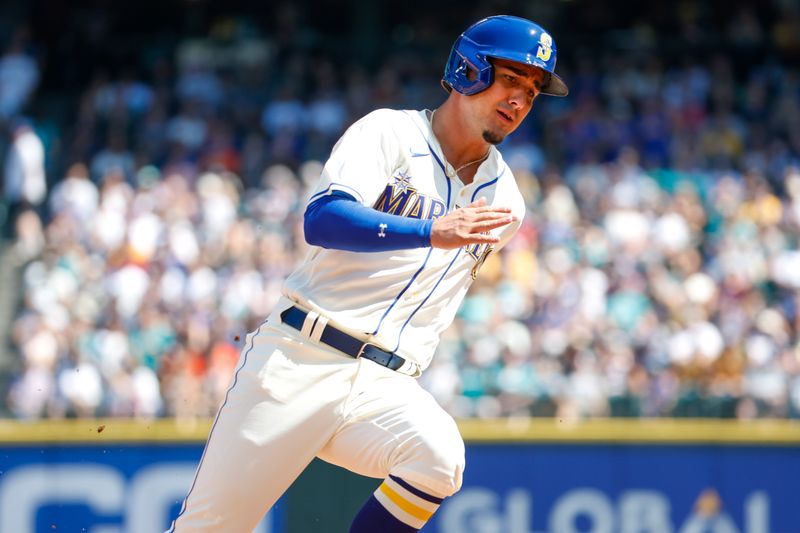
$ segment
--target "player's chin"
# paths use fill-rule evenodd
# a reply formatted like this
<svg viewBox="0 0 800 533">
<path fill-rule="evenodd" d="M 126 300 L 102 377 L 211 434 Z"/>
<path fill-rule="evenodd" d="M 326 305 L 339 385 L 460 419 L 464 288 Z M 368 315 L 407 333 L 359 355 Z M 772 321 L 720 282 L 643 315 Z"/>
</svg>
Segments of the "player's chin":
<svg viewBox="0 0 800 533">
<path fill-rule="evenodd" d="M 485 141 L 493 145 L 497 145 L 501 143 L 505 138 L 507 134 L 503 132 L 496 130 L 492 130 L 488 129 L 483 131 L 482 136 Z"/>
</svg>

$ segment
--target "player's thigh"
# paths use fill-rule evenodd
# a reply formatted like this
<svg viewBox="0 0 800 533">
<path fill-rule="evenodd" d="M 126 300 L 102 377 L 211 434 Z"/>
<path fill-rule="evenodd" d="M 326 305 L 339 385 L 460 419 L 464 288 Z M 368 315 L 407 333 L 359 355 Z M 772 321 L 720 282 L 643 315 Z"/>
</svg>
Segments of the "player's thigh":
<svg viewBox="0 0 800 533">
<path fill-rule="evenodd" d="M 415 380 L 378 367 L 380 372 L 367 372 L 375 377 L 349 404 L 345 423 L 317 456 L 322 459 L 366 476 L 384 478 L 390 473 L 427 488 L 441 496 L 448 496 L 460 488 L 464 464 L 464 444 L 454 419 L 440 407 L 432 396 L 418 385 Z M 362 361 L 363 365 L 378 366 L 368 361 Z"/>
<path fill-rule="evenodd" d="M 313 364 L 314 357 L 306 347 L 275 336 L 274 332 L 268 331 L 257 337 L 249 350 L 245 349 L 231 387 L 213 425 L 195 480 L 186 500 L 186 508 L 177 523 L 176 531 L 245 531 L 249 532 L 307 465 L 335 431 L 339 421 L 338 406 L 353 380 L 346 367 L 333 364 Z"/>
</svg>

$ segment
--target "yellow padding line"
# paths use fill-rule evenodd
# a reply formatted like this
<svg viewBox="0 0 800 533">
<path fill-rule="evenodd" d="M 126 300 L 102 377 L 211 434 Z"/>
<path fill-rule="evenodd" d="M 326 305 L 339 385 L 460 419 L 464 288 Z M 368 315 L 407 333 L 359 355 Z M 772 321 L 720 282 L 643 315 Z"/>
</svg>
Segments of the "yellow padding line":
<svg viewBox="0 0 800 533">
<path fill-rule="evenodd" d="M 458 424 L 462 435 L 467 443 L 503 443 L 536 444 L 559 443 L 586 444 L 654 444 L 682 445 L 700 444 L 778 446 L 800 447 L 800 420 L 770 419 L 747 420 L 695 419 L 596 419 L 583 420 L 528 418 L 515 418 L 484 420 L 459 420 Z"/>
<path fill-rule="evenodd" d="M 212 423 L 211 419 L 170 419 L 140 420 L 116 418 L 106 419 L 83 419 L 27 421 L 0 420 L 0 444 L 46 444 L 50 445 L 73 444 L 104 445 L 110 443 L 201 443 L 206 440 Z"/>
<path fill-rule="evenodd" d="M 383 483 L 379 488 L 388 498 L 404 511 L 415 518 L 419 520 L 425 521 L 429 520 L 433 513 L 419 507 L 404 499 L 385 483 Z"/>
<path fill-rule="evenodd" d="M 554 443 L 579 444 L 698 444 L 780 446 L 800 447 L 800 420 L 786 420 L 772 419 L 743 421 L 711 419 L 597 419 L 585 420 L 511 418 L 484 420 L 458 420 L 459 428 L 467 444 L 492 443 L 543 444 Z M 211 419 L 169 419 L 141 420 L 110 418 L 31 421 L 0 420 L 0 444 L 45 444 L 49 445 L 70 444 L 147 443 L 204 443 L 207 437 L 212 423 Z"/>
</svg>

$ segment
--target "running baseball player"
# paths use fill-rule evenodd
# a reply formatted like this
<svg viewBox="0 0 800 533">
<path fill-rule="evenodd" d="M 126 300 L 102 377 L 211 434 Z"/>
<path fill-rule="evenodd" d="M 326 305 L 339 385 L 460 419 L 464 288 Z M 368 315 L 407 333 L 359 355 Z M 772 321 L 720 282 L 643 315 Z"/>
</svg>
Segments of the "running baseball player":
<svg viewBox="0 0 800 533">
<path fill-rule="evenodd" d="M 282 299 L 267 320 L 247 337 L 232 383 L 214 422 L 193 483 L 171 532 L 250 532 L 315 456 L 363 475 L 384 480 L 352 521 L 351 533 L 386 533 L 419 531 L 445 499 L 460 489 L 465 461 L 464 444 L 454 421 L 414 379 L 428 366 L 443 330 L 449 326 L 464 296 L 486 257 L 506 244 L 518 228 L 526 208 L 512 174 L 495 146 L 522 123 L 539 94 L 566 96 L 567 86 L 555 73 L 556 45 L 549 33 L 532 21 L 510 16 L 494 16 L 475 22 L 454 43 L 441 81 L 450 96 L 434 111 L 374 110 L 350 127 L 334 147 L 304 214 L 305 238 L 312 247 L 306 259 L 285 282 Z"/>
</svg>

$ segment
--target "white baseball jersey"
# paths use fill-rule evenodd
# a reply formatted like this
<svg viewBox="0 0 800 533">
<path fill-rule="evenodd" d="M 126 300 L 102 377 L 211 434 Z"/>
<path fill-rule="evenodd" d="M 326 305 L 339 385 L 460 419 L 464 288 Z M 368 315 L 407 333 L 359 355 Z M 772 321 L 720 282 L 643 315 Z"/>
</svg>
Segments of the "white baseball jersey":
<svg viewBox="0 0 800 533">
<path fill-rule="evenodd" d="M 315 456 L 363 475 L 385 479 L 390 473 L 435 498 L 446 498 L 460 489 L 465 459 L 464 444 L 453 420 L 408 372 L 394 371 L 362 358 L 349 358 L 313 339 L 313 332 L 300 332 L 280 320 L 280 311 L 291 303 L 282 300 L 265 323 L 248 336 L 232 383 L 215 421 L 193 483 L 180 514 L 170 531 L 185 533 L 228 531 L 246 532 L 251 530 Z M 443 329 L 449 325 L 472 280 L 472 273 L 487 252 L 488 246 L 472 246 L 467 249 L 451 250 L 423 248 L 366 254 L 313 247 L 307 260 L 289 277 L 284 286 L 285 295 L 307 309 L 324 315 L 338 328 L 400 354 L 421 369 L 427 367 Z M 520 220 L 525 206 L 510 171 L 495 148 L 477 171 L 474 181 L 465 187 L 455 176 L 447 177 L 442 151 L 431 130 L 425 112 L 379 110 L 353 125 L 336 145 L 312 199 L 335 190 L 346 191 L 367 207 L 406 217 L 437 218 L 484 195 L 490 205 L 509 207 Z M 520 224 L 516 222 L 497 231 L 504 246 Z M 421 527 L 425 520 L 408 515 L 405 522 Z M 380 500 L 401 515 L 407 508 Z M 376 228 L 376 233 L 390 233 L 391 227 Z"/>
<path fill-rule="evenodd" d="M 383 109 L 370 113 L 350 127 L 335 146 L 323 170 L 320 182 L 308 203 L 333 191 L 343 191 L 364 205 L 386 213 L 407 217 L 434 219 L 485 196 L 488 205 L 510 208 L 517 221 L 492 231 L 501 241 L 493 246 L 475 245 L 455 250 L 424 248 L 368 253 L 313 247 L 307 258 L 285 282 L 283 292 L 290 299 L 329 318 L 330 323 L 354 336 L 395 352 L 424 369 L 429 364 L 443 330 L 450 325 L 479 267 L 490 251 L 497 251 L 508 242 L 519 227 L 525 211 L 524 201 L 511 172 L 498 150 L 492 147 L 487 159 L 481 163 L 471 183 L 464 186 L 446 161 L 428 120 L 429 111 L 402 111 Z M 375 227 L 376 234 L 392 232 L 392 227 Z"/>
</svg>

